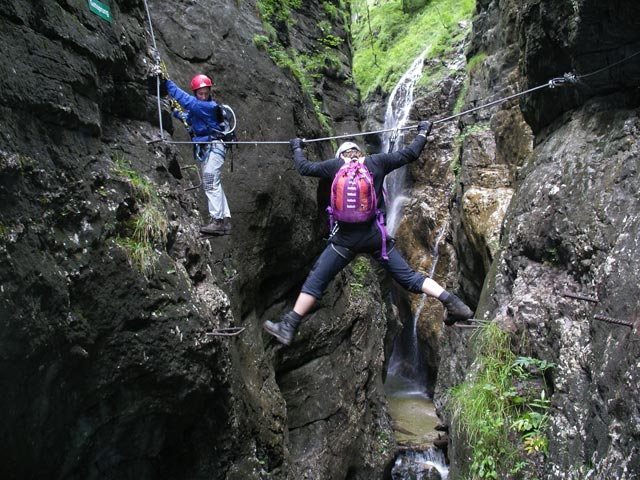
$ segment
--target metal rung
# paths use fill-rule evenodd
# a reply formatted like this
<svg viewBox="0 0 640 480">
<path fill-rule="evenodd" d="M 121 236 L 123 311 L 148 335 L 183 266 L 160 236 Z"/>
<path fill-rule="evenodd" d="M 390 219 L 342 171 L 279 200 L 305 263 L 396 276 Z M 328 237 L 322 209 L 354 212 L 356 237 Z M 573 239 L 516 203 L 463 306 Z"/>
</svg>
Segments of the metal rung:
<svg viewBox="0 0 640 480">
<path fill-rule="evenodd" d="M 592 317 L 597 320 L 603 321 L 608 323 L 632 327 L 634 326 L 633 323 L 628 321 L 617 319 L 603 315 L 597 314 Z"/>
<path fill-rule="evenodd" d="M 202 178 L 200 173 L 200 169 L 198 166 L 194 165 L 187 165 L 189 166 L 180 167 L 181 172 L 186 169 L 187 170 L 194 170 L 196 173 L 198 180 L 199 183 L 196 184 L 192 182 L 190 187 L 185 187 L 184 189 L 185 191 L 189 191 L 197 189 L 201 187 L 202 185 Z M 188 177 L 191 178 L 191 176 Z"/>
<path fill-rule="evenodd" d="M 563 291 L 561 295 L 567 297 L 585 301 L 594 303 L 598 303 L 599 301 L 597 297 L 592 296 L 581 293 L 576 293 L 565 291 Z"/>
<path fill-rule="evenodd" d="M 229 327 L 225 328 L 218 328 L 206 333 L 207 336 L 234 336 L 238 335 L 244 331 L 246 327 Z"/>
<path fill-rule="evenodd" d="M 492 323 L 494 322 L 487 320 L 477 319 L 471 318 L 473 319 L 467 319 L 464 321 L 479 323 Z"/>
</svg>

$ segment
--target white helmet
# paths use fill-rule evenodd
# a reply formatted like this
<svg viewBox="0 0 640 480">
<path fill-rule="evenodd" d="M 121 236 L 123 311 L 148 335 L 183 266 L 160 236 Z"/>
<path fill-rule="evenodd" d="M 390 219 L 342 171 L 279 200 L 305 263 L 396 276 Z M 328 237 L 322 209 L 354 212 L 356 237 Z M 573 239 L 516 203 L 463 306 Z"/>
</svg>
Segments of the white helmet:
<svg viewBox="0 0 640 480">
<path fill-rule="evenodd" d="M 337 149 L 336 154 L 336 158 L 339 158 L 342 153 L 353 148 L 358 149 L 356 150 L 361 151 L 360 147 L 356 144 L 352 142 L 346 142 L 342 144 L 341 144 L 339 148 Z"/>
</svg>

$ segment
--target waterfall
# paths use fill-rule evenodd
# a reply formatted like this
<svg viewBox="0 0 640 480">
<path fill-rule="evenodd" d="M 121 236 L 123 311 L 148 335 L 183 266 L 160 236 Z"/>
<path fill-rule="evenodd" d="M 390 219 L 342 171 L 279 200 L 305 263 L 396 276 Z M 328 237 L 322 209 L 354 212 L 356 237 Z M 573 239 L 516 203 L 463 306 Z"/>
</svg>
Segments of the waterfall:
<svg viewBox="0 0 640 480">
<path fill-rule="evenodd" d="M 425 50 L 416 58 L 410 67 L 400 79 L 392 91 L 388 101 L 385 113 L 384 130 L 392 130 L 383 134 L 383 152 L 397 151 L 403 146 L 403 133 L 397 129 L 403 127 L 407 122 L 414 99 L 414 87 L 421 75 Z M 402 210 L 407 198 L 404 193 L 406 172 L 406 165 L 389 174 L 385 179 L 385 189 L 387 193 L 387 229 L 390 235 L 393 236 L 399 224 L 402 214 Z"/>
<path fill-rule="evenodd" d="M 419 349 L 418 340 L 417 323 L 427 298 L 427 294 L 422 294 L 420 302 L 411 319 L 411 324 L 403 329 L 403 331 L 396 340 L 390 361 L 388 370 L 391 375 L 397 375 L 402 376 L 414 382 L 417 386 L 421 386 L 426 381 L 421 368 L 421 359 Z M 439 245 L 443 238 L 446 232 L 446 225 L 442 225 L 435 239 L 432 255 L 432 262 L 429 275 L 433 279 L 439 255 Z"/>
<path fill-rule="evenodd" d="M 423 451 L 414 451 L 408 450 L 397 456 L 397 457 L 391 472 L 393 480 L 402 480 L 410 478 L 421 480 L 435 477 L 428 472 L 433 469 L 437 470 L 442 480 L 446 480 L 448 477 L 449 470 L 446 464 L 446 460 L 443 452 L 434 448 Z"/>
<path fill-rule="evenodd" d="M 437 235 L 435 240 L 434 245 L 432 256 L 432 262 L 429 274 L 430 279 L 434 277 L 435 271 L 439 256 L 439 245 L 446 232 L 446 225 L 442 225 Z M 421 300 L 417 309 L 413 317 L 413 331 L 417 343 L 417 330 L 416 332 L 418 318 L 423 307 L 427 296 L 426 294 L 422 294 Z"/>
<path fill-rule="evenodd" d="M 414 87 L 421 75 L 425 50 L 414 60 L 410 67 L 400 79 L 392 91 L 386 106 L 384 127 L 386 131 L 383 137 L 383 152 L 397 151 L 403 147 L 403 135 L 398 129 L 404 126 L 408 120 L 414 97 Z M 424 295 L 417 312 L 413 315 L 411 329 L 413 334 L 407 335 L 405 331 L 396 340 L 388 371 L 393 375 L 399 375 L 413 380 L 424 387 L 424 381 L 417 340 L 417 319 L 425 301 Z M 387 208 L 386 224 L 389 235 L 393 236 L 401 220 L 403 207 L 407 200 L 405 192 L 406 165 L 390 173 L 385 179 L 385 185 Z"/>
<path fill-rule="evenodd" d="M 434 478 L 435 470 L 443 480 L 449 475 L 443 451 L 432 448 L 423 451 L 423 442 L 426 434 L 434 430 L 437 419 L 434 406 L 428 395 L 428 380 L 418 342 L 417 322 L 428 297 L 423 294 L 418 307 L 395 340 L 389 364 L 387 379 L 385 386 L 392 416 L 398 424 L 408 426 L 407 433 L 411 435 L 405 440 L 410 444 L 418 439 L 419 445 L 418 449 L 407 449 L 397 454 L 392 472 L 392 480 L 410 478 L 421 479 Z M 393 90 L 388 101 L 385 116 L 384 130 L 389 130 L 383 137 L 383 152 L 392 152 L 402 148 L 404 139 L 399 129 L 406 125 L 414 99 L 414 88 L 421 75 L 425 50 L 415 60 Z M 395 234 L 403 214 L 403 208 L 408 198 L 405 193 L 406 166 L 393 172 L 385 178 L 385 184 L 387 208 L 387 229 L 391 237 Z M 446 233 L 446 226 L 442 226 L 436 237 L 432 257 L 430 277 L 433 277 L 439 254 L 439 245 Z"/>
</svg>

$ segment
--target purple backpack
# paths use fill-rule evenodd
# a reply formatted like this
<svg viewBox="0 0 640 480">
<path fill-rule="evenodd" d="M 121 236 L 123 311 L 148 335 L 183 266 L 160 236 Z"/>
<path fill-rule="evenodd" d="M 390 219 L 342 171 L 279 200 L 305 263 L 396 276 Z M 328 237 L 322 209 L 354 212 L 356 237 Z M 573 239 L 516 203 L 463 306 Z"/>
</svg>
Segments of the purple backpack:
<svg viewBox="0 0 640 480">
<path fill-rule="evenodd" d="M 377 198 L 373 179 L 366 165 L 357 161 L 353 161 L 342 165 L 334 177 L 331 187 L 330 205 L 327 209 L 329 215 L 331 232 L 333 230 L 335 222 L 356 223 L 366 222 L 375 218 L 376 222 L 382 233 L 382 258 L 388 259 L 386 248 L 386 232 L 383 214 L 377 208 Z"/>
</svg>

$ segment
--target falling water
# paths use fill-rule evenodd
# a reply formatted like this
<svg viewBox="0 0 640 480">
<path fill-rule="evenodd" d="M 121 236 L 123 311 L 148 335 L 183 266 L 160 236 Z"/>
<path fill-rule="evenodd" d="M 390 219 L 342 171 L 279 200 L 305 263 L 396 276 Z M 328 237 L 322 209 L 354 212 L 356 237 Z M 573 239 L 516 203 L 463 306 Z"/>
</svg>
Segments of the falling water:
<svg viewBox="0 0 640 480">
<path fill-rule="evenodd" d="M 397 457 L 391 472 L 393 480 L 403 480 L 407 478 L 413 478 L 418 480 L 434 477 L 428 473 L 431 469 L 435 469 L 439 473 L 442 480 L 447 480 L 449 471 L 443 452 L 436 449 L 430 449 L 422 451 L 407 451 L 401 454 Z"/>
<path fill-rule="evenodd" d="M 440 229 L 436 238 L 434 245 L 432 257 L 432 262 L 429 274 L 430 279 L 434 277 L 435 271 L 439 256 L 439 245 L 446 232 L 446 225 L 443 225 Z M 420 315 L 421 311 L 424 306 L 427 295 L 423 293 L 421 300 L 417 309 L 413 317 L 413 325 L 414 333 L 413 331 L 417 343 L 417 321 Z"/>
<path fill-rule="evenodd" d="M 421 75 L 425 50 L 414 61 L 408 70 L 401 78 L 391 93 L 386 107 L 384 126 L 384 130 L 392 130 L 385 133 L 383 137 L 383 151 L 387 152 L 399 150 L 403 145 L 403 135 L 400 130 L 407 122 L 413 102 L 415 85 Z M 402 209 L 407 199 L 404 192 L 406 172 L 406 166 L 394 171 L 385 178 L 385 189 L 387 193 L 388 206 L 387 211 L 387 229 L 390 235 L 394 234 L 399 224 L 402 214 Z"/>
<path fill-rule="evenodd" d="M 418 342 L 417 324 L 422 310 L 426 302 L 427 294 L 422 294 L 418 307 L 413 314 L 409 328 L 405 327 L 409 332 L 403 331 L 396 341 L 392 354 L 388 371 L 392 375 L 397 375 L 402 376 L 412 381 L 415 385 L 414 390 L 421 387 L 424 388 L 426 380 L 424 377 L 421 366 L 421 360 Z M 435 240 L 432 255 L 432 260 L 429 277 L 433 278 L 439 257 L 439 245 L 443 238 L 446 232 L 446 224 L 440 228 Z"/>
<path fill-rule="evenodd" d="M 426 378 L 419 349 L 417 330 L 417 321 L 427 298 L 424 294 L 416 311 L 411 320 L 411 325 L 407 325 L 396 340 L 391 357 L 385 386 L 392 416 L 399 425 L 408 425 L 404 432 L 410 435 L 404 440 L 410 444 L 424 445 L 431 432 L 435 432 L 435 425 L 438 421 L 433 404 L 426 393 Z M 392 92 L 386 107 L 384 130 L 392 130 L 383 137 L 383 151 L 387 152 L 396 151 L 403 147 L 403 137 L 400 130 L 407 122 L 413 102 L 414 88 L 421 74 L 425 51 L 420 54 L 400 80 Z M 406 450 L 398 456 L 392 471 L 393 479 L 410 478 L 429 478 L 428 469 L 436 468 L 443 478 L 447 477 L 448 471 L 443 453 L 434 449 L 424 450 Z M 401 167 L 385 178 L 385 189 L 387 193 L 387 229 L 390 235 L 394 235 L 401 220 L 403 207 L 407 199 L 405 192 L 406 167 Z M 438 234 L 435 242 L 430 276 L 433 276 L 438 256 L 438 249 L 445 232 L 444 226 Z"/>
<path fill-rule="evenodd" d="M 389 131 L 384 134 L 383 141 L 383 151 L 388 152 L 395 151 L 403 147 L 403 136 L 399 129 L 406 125 L 414 99 L 414 88 L 421 75 L 425 50 L 414 61 L 410 67 L 400 79 L 392 91 L 386 106 L 384 129 Z M 413 334 L 408 338 L 398 339 L 390 360 L 389 373 L 403 376 L 413 380 L 424 390 L 424 384 L 423 373 L 421 369 L 417 339 L 416 324 L 417 317 L 414 315 L 412 323 Z M 387 213 L 386 220 L 388 233 L 393 236 L 401 220 L 403 207 L 406 201 L 405 188 L 406 165 L 389 174 L 385 179 L 385 186 L 387 205 Z M 426 301 L 423 296 L 417 315 Z"/>
</svg>

